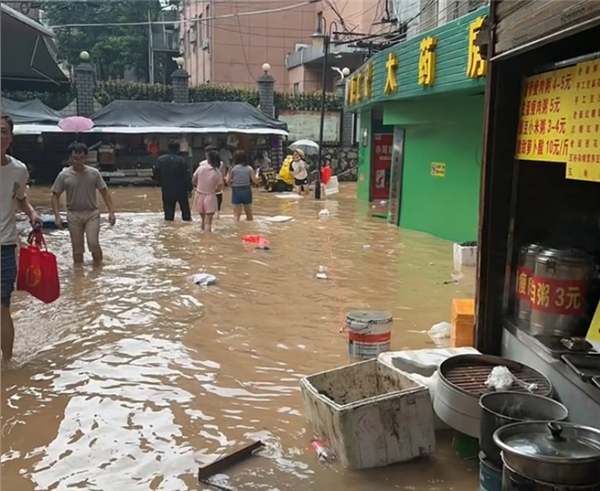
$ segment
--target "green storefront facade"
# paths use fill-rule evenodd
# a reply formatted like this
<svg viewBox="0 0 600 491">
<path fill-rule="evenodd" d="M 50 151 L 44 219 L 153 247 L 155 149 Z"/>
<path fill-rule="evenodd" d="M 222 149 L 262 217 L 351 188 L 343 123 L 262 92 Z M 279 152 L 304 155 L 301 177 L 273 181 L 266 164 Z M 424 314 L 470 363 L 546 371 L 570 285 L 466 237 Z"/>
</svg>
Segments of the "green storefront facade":
<svg viewBox="0 0 600 491">
<path fill-rule="evenodd" d="M 458 242 L 475 240 L 477 236 L 483 133 L 483 116 L 486 66 L 475 43 L 476 36 L 488 11 L 488 7 L 483 7 L 463 17 L 378 53 L 351 76 L 348 82 L 346 108 L 360 114 L 359 139 L 358 199 L 368 201 L 389 199 L 388 221 L 407 229 L 425 232 L 438 237 Z"/>
</svg>

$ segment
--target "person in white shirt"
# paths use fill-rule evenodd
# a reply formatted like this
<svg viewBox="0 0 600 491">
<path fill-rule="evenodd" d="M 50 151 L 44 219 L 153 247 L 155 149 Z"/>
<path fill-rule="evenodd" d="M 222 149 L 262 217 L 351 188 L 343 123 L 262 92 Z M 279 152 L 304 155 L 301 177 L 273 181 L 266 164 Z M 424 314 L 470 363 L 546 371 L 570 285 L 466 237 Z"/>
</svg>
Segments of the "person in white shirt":
<svg viewBox="0 0 600 491">
<path fill-rule="evenodd" d="M 0 260 L 1 274 L 1 347 L 3 361 L 9 361 L 13 356 L 14 333 L 14 327 L 10 309 L 11 299 L 17 275 L 17 267 L 16 254 L 19 237 L 16 225 L 16 212 L 20 211 L 26 214 L 30 220 L 32 226 L 41 226 L 43 222 L 29 202 L 25 192 L 29 176 L 28 170 L 25 164 L 7 154 L 13 139 L 14 121 L 8 116 L 1 115 L 1 164 L 0 183 L 1 187 L 0 204 L 1 229 L 0 236 L 1 256 Z"/>
<path fill-rule="evenodd" d="M 307 165 L 304 160 L 304 152 L 300 149 L 296 149 L 292 155 L 292 162 L 289 168 L 294 179 L 295 191 L 300 195 L 307 194 L 309 193 L 308 186 L 308 176 Z"/>
<path fill-rule="evenodd" d="M 218 220 L 220 217 L 220 211 L 222 206 L 223 198 L 223 189 L 216 193 L 217 201 L 217 211 L 213 218 Z M 224 180 L 226 176 L 226 168 L 222 159 L 219 168 Z M 216 146 L 212 145 L 208 145 L 205 149 L 205 156 L 212 151 L 218 151 Z M 200 162 L 199 167 L 205 165 L 210 165 L 206 158 Z"/>
<path fill-rule="evenodd" d="M 220 148 L 219 152 L 220 158 L 222 163 L 224 167 L 224 171 L 227 172 L 231 166 L 231 163 L 233 156 L 231 152 L 224 143 Z"/>
</svg>

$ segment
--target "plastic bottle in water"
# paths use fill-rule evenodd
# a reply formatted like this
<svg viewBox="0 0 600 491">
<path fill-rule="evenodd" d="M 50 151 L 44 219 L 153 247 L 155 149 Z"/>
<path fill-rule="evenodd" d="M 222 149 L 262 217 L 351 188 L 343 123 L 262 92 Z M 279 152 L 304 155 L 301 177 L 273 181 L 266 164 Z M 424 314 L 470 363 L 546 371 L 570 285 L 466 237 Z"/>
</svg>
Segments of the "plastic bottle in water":
<svg viewBox="0 0 600 491">
<path fill-rule="evenodd" d="M 316 439 L 311 441 L 311 447 L 316 451 L 319 461 L 324 462 L 328 461 L 330 458 L 330 456 L 327 450 L 322 441 Z"/>
</svg>

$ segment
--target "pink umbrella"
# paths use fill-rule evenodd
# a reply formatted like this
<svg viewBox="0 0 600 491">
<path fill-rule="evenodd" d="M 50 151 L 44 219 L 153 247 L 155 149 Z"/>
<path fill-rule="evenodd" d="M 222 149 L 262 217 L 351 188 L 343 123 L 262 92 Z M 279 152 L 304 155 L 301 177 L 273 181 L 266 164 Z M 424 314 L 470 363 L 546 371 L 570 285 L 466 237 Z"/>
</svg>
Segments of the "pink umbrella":
<svg viewBox="0 0 600 491">
<path fill-rule="evenodd" d="M 90 119 L 85 117 L 77 116 L 72 116 L 61 119 L 58 124 L 58 125 L 63 131 L 73 133 L 78 133 L 90 131 L 94 126 L 94 122 Z"/>
</svg>

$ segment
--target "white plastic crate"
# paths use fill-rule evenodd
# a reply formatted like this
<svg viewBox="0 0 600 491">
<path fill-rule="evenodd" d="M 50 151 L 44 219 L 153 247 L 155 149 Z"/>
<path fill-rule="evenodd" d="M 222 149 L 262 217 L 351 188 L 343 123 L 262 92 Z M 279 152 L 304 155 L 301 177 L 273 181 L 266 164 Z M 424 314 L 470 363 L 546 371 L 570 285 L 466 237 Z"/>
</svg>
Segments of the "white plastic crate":
<svg viewBox="0 0 600 491">
<path fill-rule="evenodd" d="M 433 424 L 433 413 L 428 388 L 410 379 L 399 371 L 384 365 L 373 359 L 349 365 L 302 378 L 301 385 L 306 415 L 316 434 L 330 448 L 341 463 L 351 469 L 362 469 L 386 466 L 394 463 L 408 461 L 416 457 L 429 455 L 435 450 L 435 436 Z"/>
</svg>

